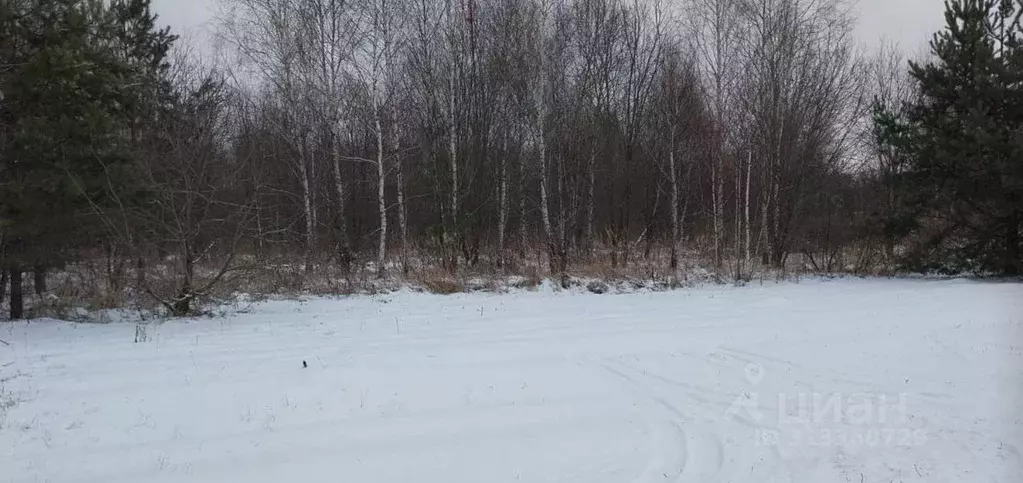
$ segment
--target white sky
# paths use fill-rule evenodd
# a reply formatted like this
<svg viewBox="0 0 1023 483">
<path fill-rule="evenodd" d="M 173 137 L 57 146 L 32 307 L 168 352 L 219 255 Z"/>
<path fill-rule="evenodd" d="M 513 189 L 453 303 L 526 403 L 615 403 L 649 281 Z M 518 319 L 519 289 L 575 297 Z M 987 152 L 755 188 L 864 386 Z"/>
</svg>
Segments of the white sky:
<svg viewBox="0 0 1023 483">
<path fill-rule="evenodd" d="M 944 26 L 944 2 L 940 0 L 859 0 L 858 9 L 860 13 L 857 32 L 862 42 L 868 45 L 877 45 L 881 39 L 897 42 L 906 53 L 911 54 L 926 50 L 933 34 Z"/>
<path fill-rule="evenodd" d="M 914 54 L 925 49 L 932 33 L 942 26 L 943 1 L 939 0 L 859 0 L 857 9 L 860 13 L 857 34 L 861 41 L 868 46 L 876 46 L 882 38 L 898 43 L 907 54 Z M 216 10 L 217 0 L 153 0 L 154 9 L 160 16 L 159 23 L 171 26 L 174 31 L 194 40 L 203 39 L 210 26 L 210 19 Z"/>
</svg>

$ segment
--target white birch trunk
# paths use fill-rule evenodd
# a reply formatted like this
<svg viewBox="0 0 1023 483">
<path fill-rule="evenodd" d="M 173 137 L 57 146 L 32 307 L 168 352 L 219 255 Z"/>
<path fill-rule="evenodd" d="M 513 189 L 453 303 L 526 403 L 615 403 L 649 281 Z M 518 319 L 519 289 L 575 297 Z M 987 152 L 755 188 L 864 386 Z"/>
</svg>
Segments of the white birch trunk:
<svg viewBox="0 0 1023 483">
<path fill-rule="evenodd" d="M 771 243 L 770 226 L 771 185 L 771 177 L 770 173 L 773 161 L 769 161 L 764 170 L 762 194 L 761 215 L 761 231 L 760 229 L 763 251 L 762 260 L 768 266 L 770 262 L 770 257 L 773 252 L 773 248 Z"/>
<path fill-rule="evenodd" d="M 775 168 L 771 181 L 772 191 L 772 206 L 773 210 L 772 225 L 770 232 L 770 238 L 772 246 L 771 259 L 772 257 L 772 263 L 776 265 L 776 268 L 781 268 L 781 259 L 775 256 L 776 253 L 780 254 L 781 248 L 780 235 L 780 183 L 779 179 L 780 175 L 780 137 L 779 139 L 779 156 L 776 161 Z"/>
<path fill-rule="evenodd" d="M 538 155 L 539 167 L 540 200 L 542 221 L 546 238 L 548 244 L 552 243 L 554 238 L 548 205 L 547 178 L 546 145 L 544 122 L 544 109 L 538 109 L 536 122 L 537 122 L 538 143 L 539 151 Z"/>
<path fill-rule="evenodd" d="M 377 260 L 378 266 L 378 274 L 383 275 L 385 271 L 387 230 L 387 211 L 385 195 L 386 169 L 385 171 L 383 148 L 383 133 L 379 115 L 376 113 L 375 125 L 377 136 L 377 161 L 378 187 L 377 192 L 380 223 Z M 379 113 L 378 109 L 374 106 L 374 111 Z"/>
<path fill-rule="evenodd" d="M 507 191 L 508 187 L 507 172 L 507 136 L 502 141 L 502 151 L 500 155 L 500 175 L 499 194 L 500 204 L 499 211 L 497 261 L 499 267 L 504 267 L 505 249 L 505 236 L 508 213 L 508 200 Z"/>
<path fill-rule="evenodd" d="M 748 154 L 748 158 L 746 167 L 744 211 L 745 234 L 744 249 L 745 253 L 743 257 L 748 268 L 750 266 L 751 258 L 751 236 L 750 213 L 750 193 L 752 162 L 752 150 Z"/>
<path fill-rule="evenodd" d="M 334 186 L 337 197 L 337 202 L 338 230 L 340 234 L 340 254 L 346 261 L 349 255 L 348 252 L 349 248 L 347 234 L 346 211 L 346 191 L 341 172 L 341 166 L 340 141 L 339 137 L 336 133 L 332 132 L 332 166 Z"/>
<path fill-rule="evenodd" d="M 733 179 L 734 187 L 733 191 L 734 195 L 733 214 L 734 218 L 733 229 L 733 246 L 732 255 L 736 269 L 735 277 L 737 281 L 742 278 L 744 269 L 742 264 L 743 260 L 741 255 L 742 245 L 742 223 L 743 219 L 741 214 L 743 162 L 737 157 L 734 167 L 734 175 Z"/>
<path fill-rule="evenodd" d="M 519 251 L 520 258 L 524 258 L 527 247 L 527 234 L 526 201 L 527 186 L 526 181 L 526 158 L 520 154 L 519 159 L 519 171 L 518 175 L 519 183 L 519 198 L 518 202 L 519 224 L 519 242 L 520 246 Z"/>
<path fill-rule="evenodd" d="M 587 253 L 592 255 L 592 248 L 595 244 L 594 233 L 595 193 L 595 164 L 596 150 L 595 147 L 587 162 L 587 174 L 588 178 L 587 193 L 586 235 L 586 245 Z"/>
<path fill-rule="evenodd" d="M 557 182 L 558 210 L 558 229 L 557 248 L 559 252 L 559 256 L 563 256 L 567 241 L 566 236 L 566 210 L 565 205 L 564 182 L 565 173 L 564 168 L 564 157 L 558 156 L 558 177 Z"/>
<path fill-rule="evenodd" d="M 449 33 L 451 45 L 451 66 L 448 80 L 449 96 L 448 123 L 449 143 L 448 147 L 449 155 L 449 167 L 451 179 L 450 210 L 452 229 L 457 232 L 457 228 L 459 213 L 459 188 L 457 146 L 458 140 L 457 136 L 456 93 L 456 77 L 458 73 L 458 58 L 459 54 L 456 36 L 457 21 L 452 8 L 452 0 L 447 1 L 447 12 L 450 32 Z M 457 255 L 452 255 L 451 259 L 453 267 L 457 259 Z M 457 236 L 452 233 L 452 239 L 456 240 Z"/>
<path fill-rule="evenodd" d="M 309 233 L 313 234 L 314 246 L 315 249 L 315 229 L 318 223 L 317 189 L 316 184 L 317 176 L 315 158 L 312 156 L 309 144 L 308 134 L 303 139 L 303 145 L 306 153 L 304 158 L 308 165 L 309 180 L 307 188 L 309 193 L 310 215 L 310 219 L 311 227 L 308 228 Z"/>
<path fill-rule="evenodd" d="M 715 268 L 720 268 L 722 265 L 722 219 L 723 205 L 722 192 L 723 188 L 722 175 L 720 165 L 721 153 L 718 151 L 713 162 L 712 173 L 712 205 L 713 227 L 714 257 Z"/>
<path fill-rule="evenodd" d="M 311 259 L 315 243 L 315 231 L 314 233 L 315 222 L 312 207 L 312 203 L 309 174 L 307 163 L 306 140 L 304 136 L 300 136 L 299 171 L 301 179 L 302 194 L 306 228 L 305 239 L 305 271 L 312 271 Z"/>
<path fill-rule="evenodd" d="M 670 265 L 672 269 L 677 269 L 678 265 L 678 261 L 680 238 L 679 189 L 679 184 L 675 156 L 674 142 L 675 134 L 673 124 L 671 131 L 669 146 L 669 166 L 671 185 L 671 221 L 672 225 L 671 256 Z"/>
<path fill-rule="evenodd" d="M 371 106 L 376 137 L 377 194 L 379 221 L 377 264 L 378 275 L 382 276 L 386 273 L 387 233 L 386 175 L 384 134 L 382 118 L 382 105 L 385 101 L 383 92 L 386 87 L 382 78 L 389 74 L 388 70 L 390 51 L 389 13 L 387 9 L 386 0 L 379 0 L 375 6 L 376 10 L 373 24 L 371 80 L 370 85 Z"/>
<path fill-rule="evenodd" d="M 396 168 L 396 189 L 401 249 L 401 261 L 403 274 L 408 272 L 407 233 L 407 213 L 405 204 L 404 185 L 404 172 L 401 154 L 401 142 L 396 104 L 392 102 L 392 126 L 393 146 Z"/>
<path fill-rule="evenodd" d="M 449 154 L 450 172 L 451 180 L 450 207 L 453 225 L 457 225 L 457 221 L 459 213 L 459 184 L 458 171 L 457 148 L 457 131 L 455 105 L 455 94 L 454 79 L 449 80 L 451 92 L 449 102 L 449 144 L 448 148 Z"/>
<path fill-rule="evenodd" d="M 773 188 L 772 205 L 773 209 L 772 226 L 772 243 L 773 251 L 771 255 L 777 268 L 781 268 L 781 261 L 780 256 L 782 249 L 780 227 L 780 203 L 779 182 L 776 175 L 773 181 Z"/>
</svg>

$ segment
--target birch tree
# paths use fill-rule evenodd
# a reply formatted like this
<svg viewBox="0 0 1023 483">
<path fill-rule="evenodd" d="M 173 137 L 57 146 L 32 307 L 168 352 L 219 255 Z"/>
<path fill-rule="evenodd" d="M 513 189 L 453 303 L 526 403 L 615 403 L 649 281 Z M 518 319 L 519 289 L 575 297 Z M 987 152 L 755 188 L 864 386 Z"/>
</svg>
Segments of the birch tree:
<svg viewBox="0 0 1023 483">
<path fill-rule="evenodd" d="M 307 50 L 306 40 L 297 34 L 302 31 L 302 17 L 295 0 L 223 0 L 222 33 L 234 48 L 247 72 L 272 89 L 272 95 L 278 98 L 281 115 L 277 127 L 294 154 L 288 161 L 299 183 L 304 217 L 304 263 L 306 272 L 312 270 L 312 260 L 316 245 L 316 215 L 313 199 L 313 158 L 311 150 L 311 104 L 303 85 L 302 56 Z"/>
<path fill-rule="evenodd" d="M 551 108 L 550 102 L 552 75 L 551 55 L 554 47 L 554 5 L 550 2 L 538 3 L 533 13 L 536 29 L 531 47 L 532 61 L 536 67 L 531 76 L 531 94 L 533 120 L 532 135 L 536 148 L 536 161 L 538 169 L 539 201 L 541 218 L 551 270 L 554 274 L 564 274 L 564 262 L 562 251 L 552 225 L 549 202 L 548 126 L 547 121 Z"/>
<path fill-rule="evenodd" d="M 683 58 L 679 48 L 674 47 L 664 56 L 663 65 L 660 70 L 655 98 L 658 107 L 656 111 L 657 118 L 655 127 L 659 133 L 655 142 L 663 144 L 663 148 L 655 151 L 668 160 L 660 160 L 661 173 L 668 179 L 670 187 L 669 201 L 670 205 L 670 252 L 669 267 L 673 270 L 678 268 L 685 212 L 682 206 L 683 196 L 684 171 L 690 171 L 695 149 L 700 142 L 700 124 L 708 120 L 699 91 L 699 80 L 690 60 Z"/>
<path fill-rule="evenodd" d="M 630 249 L 629 230 L 632 218 L 631 207 L 634 188 L 632 175 L 640 161 L 637 157 L 640 150 L 640 137 L 646 125 L 650 110 L 649 102 L 660 62 L 667 32 L 667 13 L 660 1 L 644 2 L 634 0 L 632 5 L 624 15 L 622 33 L 623 48 L 619 82 L 615 95 L 622 139 L 622 158 L 615 173 L 621 180 L 621 190 L 615 190 L 612 209 L 612 265 L 628 266 Z M 648 235 L 645 230 L 639 237 Z"/>
<path fill-rule="evenodd" d="M 405 6 L 398 0 L 366 0 L 362 21 L 366 33 L 362 40 L 359 58 L 355 69 L 358 73 L 365 88 L 368 92 L 371 130 L 375 137 L 375 152 L 372 161 L 375 165 L 377 177 L 377 203 L 379 222 L 377 249 L 377 270 L 380 275 L 384 274 L 386 266 L 388 222 L 387 218 L 388 206 L 386 196 L 387 175 L 390 170 L 387 164 L 388 160 L 400 156 L 400 140 L 397 123 L 397 108 L 388 109 L 388 105 L 393 104 L 396 90 L 399 84 L 397 64 L 404 44 L 402 36 L 403 22 L 402 10 Z M 388 110 L 392 119 L 389 123 L 387 119 Z M 385 129 L 386 125 L 390 127 L 390 136 Z"/>
<path fill-rule="evenodd" d="M 311 107 L 316 122 L 326 134 L 334 192 L 338 239 L 338 257 L 344 271 L 348 272 L 352 260 L 346 212 L 347 184 L 342 175 L 342 163 L 346 158 L 344 151 L 344 135 L 352 116 L 350 107 L 351 101 L 346 93 L 350 87 L 357 46 L 362 37 L 359 31 L 357 6 L 346 0 L 295 0 L 301 16 L 301 36 L 299 55 L 303 76 L 303 86 L 312 98 Z"/>
<path fill-rule="evenodd" d="M 596 187 L 596 159 L 605 141 L 612 96 L 615 86 L 615 74 L 620 56 L 620 38 L 622 26 L 622 9 L 616 0 L 580 0 L 575 4 L 576 41 L 580 59 L 579 87 L 580 99 L 588 113 L 590 140 L 590 152 L 586 162 L 586 180 L 585 251 L 591 255 L 592 244 L 595 239 Z"/>
<path fill-rule="evenodd" d="M 724 163 L 733 124 L 731 100 L 733 96 L 737 75 L 743 68 L 739 54 L 739 46 L 743 25 L 740 13 L 743 6 L 739 0 L 692 0 L 687 12 L 692 33 L 693 50 L 697 53 L 705 95 L 712 107 L 714 134 L 711 140 L 711 201 L 714 266 L 721 269 L 724 245 Z"/>
<path fill-rule="evenodd" d="M 824 175 L 843 168 L 855 140 L 856 126 L 866 105 L 860 92 L 862 69 L 855 55 L 852 40 L 852 20 L 837 0 L 745 0 L 750 45 L 746 71 L 752 86 L 745 91 L 751 96 L 747 104 L 753 126 L 754 140 L 765 159 L 761 172 L 761 227 L 764 261 L 781 269 L 792 247 L 795 226 L 807 207 L 807 196 Z"/>
<path fill-rule="evenodd" d="M 448 258 L 449 269 L 453 271 L 457 269 L 458 262 L 457 251 L 453 246 L 458 244 L 460 237 L 458 233 L 460 210 L 458 157 L 459 129 L 458 114 L 461 107 L 459 95 L 462 64 L 462 55 L 461 50 L 464 39 L 461 18 L 462 12 L 454 6 L 455 0 L 446 0 L 445 15 L 445 35 L 447 43 L 448 69 L 447 76 L 447 114 L 448 164 L 450 176 L 450 188 L 449 225 L 447 238 L 452 244 L 451 251 Z"/>
</svg>

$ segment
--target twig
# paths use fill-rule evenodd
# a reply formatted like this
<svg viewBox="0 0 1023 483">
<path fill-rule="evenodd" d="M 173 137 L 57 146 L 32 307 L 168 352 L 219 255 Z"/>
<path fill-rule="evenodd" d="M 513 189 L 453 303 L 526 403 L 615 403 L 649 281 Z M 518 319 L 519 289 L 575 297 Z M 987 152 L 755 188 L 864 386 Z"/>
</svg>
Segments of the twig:
<svg viewBox="0 0 1023 483">
<path fill-rule="evenodd" d="M 10 344 L 2 339 L 0 339 L 0 343 L 2 343 L 6 346 L 10 346 Z"/>
</svg>

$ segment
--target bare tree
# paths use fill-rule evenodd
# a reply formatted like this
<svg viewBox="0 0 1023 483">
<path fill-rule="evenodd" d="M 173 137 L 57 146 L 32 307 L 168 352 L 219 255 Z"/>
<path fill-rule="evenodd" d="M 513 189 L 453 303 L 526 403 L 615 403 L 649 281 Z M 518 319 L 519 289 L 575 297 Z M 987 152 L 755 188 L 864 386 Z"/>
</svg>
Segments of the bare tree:
<svg viewBox="0 0 1023 483">
<path fill-rule="evenodd" d="M 894 113 L 913 97 L 913 88 L 906 66 L 909 62 L 896 45 L 883 41 L 881 48 L 869 62 L 868 78 L 864 95 L 872 99 L 872 108 Z M 887 219 L 894 214 L 899 203 L 895 187 L 894 179 L 901 169 L 901 159 L 893 149 L 880 141 L 874 130 L 873 119 L 865 115 L 862 121 L 862 141 L 868 153 L 866 171 L 875 173 L 881 183 L 880 215 Z M 895 238 L 892 233 L 882 233 L 885 260 L 889 266 L 895 259 Z"/>
<path fill-rule="evenodd" d="M 387 109 L 388 104 L 394 104 L 395 91 L 400 84 L 395 67 L 404 45 L 402 36 L 404 7 L 400 0 L 370 0 L 363 6 L 362 23 L 366 33 L 361 42 L 360 52 L 354 65 L 364 87 L 368 92 L 371 130 L 375 137 L 375 153 L 372 161 L 377 169 L 377 204 L 379 219 L 379 226 L 377 250 L 377 271 L 382 275 L 386 268 L 387 240 L 387 216 L 388 206 L 386 198 L 387 175 L 390 170 L 386 164 L 389 158 L 400 156 L 400 143 L 395 108 Z M 393 119 L 388 124 L 386 116 L 389 110 Z M 391 134 L 385 133 L 385 124 L 390 126 Z"/>
<path fill-rule="evenodd" d="M 612 265 L 628 265 L 630 250 L 629 231 L 632 221 L 633 173 L 639 160 L 641 137 L 650 110 L 649 101 L 660 62 L 667 32 L 667 13 L 660 1 L 646 2 L 634 0 L 632 7 L 625 12 L 621 37 L 624 47 L 620 72 L 621 80 L 615 94 L 623 147 L 622 158 L 615 173 L 622 188 L 614 190 L 612 206 L 612 221 L 610 229 L 612 236 Z M 649 227 L 639 237 L 647 236 Z"/>
<path fill-rule="evenodd" d="M 704 91 L 712 108 L 715 130 L 711 141 L 712 151 L 711 177 L 714 265 L 721 269 L 724 243 L 724 163 L 729 143 L 734 141 L 733 130 L 735 123 L 732 100 L 735 93 L 737 74 L 744 69 L 740 55 L 740 44 L 743 28 L 741 14 L 743 7 L 739 0 L 691 0 L 688 16 L 692 33 L 693 50 L 697 53 L 703 80 Z"/>
<path fill-rule="evenodd" d="M 540 212 L 550 260 L 552 272 L 559 273 L 561 268 L 549 211 L 548 190 L 547 132 L 546 121 L 549 114 L 549 100 L 550 82 L 549 69 L 550 63 L 547 59 L 549 52 L 553 26 L 551 8 L 549 4 L 539 5 L 535 13 L 538 30 L 535 35 L 533 55 L 536 66 L 533 80 L 532 97 L 535 120 L 533 136 L 536 142 L 537 164 L 539 171 Z"/>
<path fill-rule="evenodd" d="M 580 58 L 579 86 L 580 100 L 589 111 L 590 151 L 586 161 L 586 184 L 585 251 L 590 254 L 595 237 L 596 187 L 596 160 L 607 131 L 607 123 L 610 113 L 616 71 L 619 67 L 621 43 L 619 39 L 623 28 L 623 10 L 616 0 L 581 0 L 575 4 L 576 33 L 575 37 Z"/>
<path fill-rule="evenodd" d="M 313 122 L 322 127 L 317 131 L 326 133 L 325 145 L 328 149 L 336 204 L 339 261 L 347 272 L 352 256 L 347 231 L 346 200 L 348 196 L 347 184 L 342 174 L 342 162 L 350 157 L 343 152 L 345 141 L 345 130 L 351 126 L 351 100 L 347 93 L 350 89 L 358 45 L 364 37 L 359 29 L 358 6 L 347 0 L 295 0 L 299 18 L 298 58 L 302 87 L 308 94 L 310 112 L 314 115 Z"/>
<path fill-rule="evenodd" d="M 447 113 L 448 157 L 450 176 L 450 204 L 449 211 L 450 228 L 448 237 L 455 244 L 459 243 L 453 239 L 460 238 L 458 230 L 460 211 L 458 157 L 459 129 L 458 112 L 461 108 L 459 96 L 460 87 L 459 83 L 462 69 L 462 48 L 464 40 L 464 35 L 462 27 L 463 12 L 454 9 L 454 0 L 446 0 L 445 20 L 448 62 Z M 457 256 L 453 250 L 448 260 L 449 268 L 454 271 L 457 267 Z"/>
<path fill-rule="evenodd" d="M 667 163 L 660 162 L 661 173 L 670 181 L 670 257 L 669 266 L 673 270 L 678 268 L 685 211 L 682 207 L 683 188 L 682 159 L 694 160 L 694 147 L 700 143 L 700 123 L 706 122 L 707 118 L 699 90 L 699 79 L 692 62 L 682 57 L 679 47 L 671 47 L 663 58 L 663 65 L 660 69 L 655 99 L 658 106 L 656 113 L 658 119 L 654 126 L 658 134 L 655 142 L 662 143 L 664 147 L 658 150 L 660 157 L 667 157 Z"/>
<path fill-rule="evenodd" d="M 301 36 L 303 19 L 296 0 L 221 0 L 223 9 L 221 16 L 223 37 L 234 47 L 248 73 L 272 89 L 272 94 L 280 99 L 281 115 L 277 127 L 295 155 L 291 159 L 294 172 L 299 181 L 305 224 L 305 270 L 312 271 L 312 259 L 316 245 L 313 167 L 310 102 L 303 81 L 303 55 L 308 53 L 307 40 Z M 322 0 L 336 6 L 334 0 Z M 339 194 L 343 199 L 343 189 L 339 189 Z M 324 17 L 314 16 L 319 21 Z"/>
<path fill-rule="evenodd" d="M 748 82 L 746 108 L 749 113 L 757 149 L 765 158 L 762 168 L 761 227 L 765 261 L 781 268 L 792 248 L 795 222 L 803 215 L 814 181 L 825 179 L 823 175 L 847 168 L 844 164 L 856 140 L 856 124 L 861 118 L 866 105 L 860 91 L 862 70 L 855 54 L 851 35 L 852 19 L 838 0 L 746 0 L 747 25 L 750 33 L 747 64 Z"/>
<path fill-rule="evenodd" d="M 432 234 L 447 270 L 458 270 L 460 251 L 468 265 L 475 264 L 489 229 L 498 266 L 504 267 L 511 229 L 523 255 L 537 226 L 554 273 L 565 273 L 570 255 L 590 255 L 597 239 L 606 234 L 613 266 L 627 266 L 632 248 L 644 241 L 646 256 L 659 240 L 670 240 L 671 266 L 677 267 L 687 236 L 713 242 L 713 262 L 723 269 L 725 256 L 733 256 L 735 277 L 745 276 L 756 250 L 772 265 L 781 266 L 787 254 L 809 243 L 814 191 L 849 166 L 863 118 L 858 62 L 849 40 L 848 14 L 840 0 L 689 0 L 678 22 L 662 2 L 607 0 L 482 0 L 433 2 L 418 0 L 222 0 L 235 7 L 226 32 L 253 71 L 252 82 L 275 103 L 267 122 L 276 127 L 281 146 L 270 150 L 294 169 L 294 196 L 305 227 L 306 253 L 313 254 L 321 190 L 329 186 L 343 234 L 353 234 L 349 255 L 371 239 L 378 271 L 385 268 L 392 219 L 400 225 L 403 270 L 409 269 L 405 247 L 414 237 Z M 397 195 L 397 216 L 388 202 L 391 188 Z M 490 216 L 496 226 L 481 227 Z M 688 220 L 690 201 L 697 206 Z"/>
<path fill-rule="evenodd" d="M 252 211 L 252 200 L 247 198 L 232 162 L 224 148 L 229 135 L 226 123 L 227 96 L 222 78 L 215 72 L 195 70 L 181 72 L 176 81 L 177 87 L 172 104 L 164 114 L 159 128 L 146 140 L 147 154 L 141 168 L 144 190 L 152 194 L 149 204 L 135 209 L 131 229 L 147 233 L 146 237 L 134 236 L 129 239 L 147 239 L 172 253 L 177 280 L 172 295 L 144 283 L 143 289 L 162 304 L 175 316 L 192 314 L 195 302 L 210 295 L 229 273 L 239 269 L 236 256 L 241 238 L 248 226 Z M 211 274 L 200 274 L 197 267 L 202 260 L 220 259 L 218 267 Z"/>
</svg>

